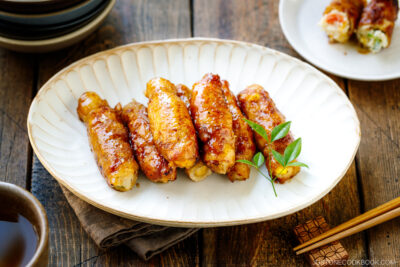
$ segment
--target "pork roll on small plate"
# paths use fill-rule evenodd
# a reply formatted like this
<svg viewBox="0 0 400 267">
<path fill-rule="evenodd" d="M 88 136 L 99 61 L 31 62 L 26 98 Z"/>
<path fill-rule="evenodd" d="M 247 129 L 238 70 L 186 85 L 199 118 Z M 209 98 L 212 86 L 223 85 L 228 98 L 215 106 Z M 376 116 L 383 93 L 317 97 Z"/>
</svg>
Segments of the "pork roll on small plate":
<svg viewBox="0 0 400 267">
<path fill-rule="evenodd" d="M 400 20 L 396 18 L 397 9 L 396 0 L 371 0 L 367 1 L 361 0 L 352 1 L 348 0 L 280 0 L 279 17 L 282 30 L 288 41 L 299 54 L 316 66 L 330 73 L 343 77 L 357 80 L 374 81 L 394 79 L 400 77 Z"/>
</svg>

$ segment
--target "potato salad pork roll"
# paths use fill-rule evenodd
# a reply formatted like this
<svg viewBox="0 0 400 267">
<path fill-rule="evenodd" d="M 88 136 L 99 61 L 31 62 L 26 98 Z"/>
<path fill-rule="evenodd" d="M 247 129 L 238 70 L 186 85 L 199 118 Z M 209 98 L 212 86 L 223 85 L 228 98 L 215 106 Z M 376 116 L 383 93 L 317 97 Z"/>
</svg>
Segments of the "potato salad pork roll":
<svg viewBox="0 0 400 267">
<path fill-rule="evenodd" d="M 165 183 L 176 179 L 176 168 L 165 159 L 158 151 L 154 143 L 153 137 L 150 128 L 146 107 L 133 99 L 129 104 L 125 105 L 122 110 L 119 105 L 122 120 L 129 129 L 131 144 L 136 158 L 139 164 L 141 169 L 148 179 L 154 182 L 158 182 Z"/>
<path fill-rule="evenodd" d="M 364 6 L 365 6 L 365 0 L 333 0 L 326 8 L 320 21 L 319 24 L 327 34 L 331 42 L 338 42 L 343 43 L 347 41 L 355 31 Z"/>
<path fill-rule="evenodd" d="M 232 116 L 224 98 L 221 81 L 219 75 L 207 74 L 201 80 L 193 85 L 191 104 L 191 113 L 194 120 L 197 132 L 203 146 L 202 161 L 213 171 L 222 174 L 226 174 L 235 163 L 235 139 L 232 126 Z"/>
<path fill-rule="evenodd" d="M 208 176 L 212 174 L 212 171 L 205 165 L 203 161 L 199 158 L 195 165 L 189 168 L 185 169 L 185 172 L 192 181 L 198 182 L 203 180 Z M 177 84 L 176 86 L 177 94 L 182 100 L 184 102 L 190 113 L 190 100 L 192 96 L 192 92 L 189 88 L 182 84 Z M 202 150 L 200 142 L 198 142 L 199 143 L 199 147 L 200 155 Z"/>
<path fill-rule="evenodd" d="M 138 166 L 134 158 L 132 150 L 129 143 L 128 132 L 119 117 L 116 111 L 109 106 L 106 100 L 101 99 L 95 92 L 86 92 L 79 98 L 77 112 L 80 118 L 86 125 L 90 144 L 100 170 L 102 174 L 106 179 L 109 185 L 116 190 L 121 191 L 126 191 L 131 189 L 134 185 L 136 181 L 138 173 Z"/>
<path fill-rule="evenodd" d="M 384 48 L 387 48 L 390 44 L 393 31 L 398 12 L 398 0 L 371 0 L 368 4 L 364 9 L 359 23 L 357 33 L 357 37 L 361 45 L 366 48 L 370 51 L 374 53 L 380 52 L 379 51 Z"/>
<path fill-rule="evenodd" d="M 148 112 L 150 127 L 157 149 L 166 160 L 181 168 L 190 168 L 196 163 L 198 156 L 198 148 L 196 132 L 188 110 L 183 101 L 177 95 L 175 85 L 163 78 L 153 78 L 147 84 L 146 95 L 149 99 Z"/>
<path fill-rule="evenodd" d="M 228 82 L 224 80 L 222 83 L 222 90 L 229 109 L 232 115 L 233 121 L 233 129 L 235 136 L 235 147 L 236 153 L 235 160 L 247 160 L 251 161 L 253 156 L 255 152 L 255 145 L 253 139 L 253 134 L 251 129 L 248 124 L 244 120 L 244 116 L 241 111 L 238 105 L 237 100 L 234 94 L 230 91 Z M 234 166 L 230 169 L 228 173 L 228 177 L 232 182 L 238 180 L 245 180 L 249 178 L 250 172 L 250 167 L 243 163 L 236 162 Z"/>
<path fill-rule="evenodd" d="M 273 128 L 285 122 L 285 118 L 276 107 L 272 99 L 270 98 L 268 93 L 260 85 L 251 85 L 241 92 L 239 93 L 238 98 L 242 111 L 244 112 L 248 119 L 264 127 L 270 138 Z M 274 177 L 276 177 L 281 184 L 293 177 L 300 171 L 300 167 L 296 166 L 289 166 L 284 169 L 273 157 L 271 161 L 270 171 Z M 285 148 L 294 140 L 290 132 L 283 138 L 275 141 L 272 148 L 283 155 Z M 255 134 L 255 139 L 257 146 L 263 153 L 267 159 L 266 163 L 268 163 L 269 155 L 268 145 L 266 140 L 258 134 Z M 265 164 L 268 169 L 270 164 Z"/>
</svg>

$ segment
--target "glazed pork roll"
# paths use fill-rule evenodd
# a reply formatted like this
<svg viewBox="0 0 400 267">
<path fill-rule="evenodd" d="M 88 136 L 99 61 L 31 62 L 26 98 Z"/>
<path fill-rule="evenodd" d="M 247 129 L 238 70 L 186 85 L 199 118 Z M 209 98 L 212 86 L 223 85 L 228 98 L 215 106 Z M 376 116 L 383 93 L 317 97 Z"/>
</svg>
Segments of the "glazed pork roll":
<svg viewBox="0 0 400 267">
<path fill-rule="evenodd" d="M 210 73 L 205 75 L 201 80 L 193 85 L 192 96 L 190 105 L 191 109 L 191 114 L 193 118 L 197 132 L 203 146 L 202 160 L 212 171 L 221 174 L 226 174 L 235 163 L 235 138 L 232 123 L 232 116 L 225 100 L 222 88 L 222 84 L 219 76 Z"/>
<path fill-rule="evenodd" d="M 371 0 L 368 4 L 364 9 L 359 23 L 357 33 L 357 37 L 361 45 L 366 48 L 371 52 L 376 53 L 380 51 L 384 48 L 387 48 L 390 44 L 395 22 L 397 18 L 398 10 L 398 0 Z"/>
<path fill-rule="evenodd" d="M 195 165 L 189 168 L 185 168 L 185 172 L 190 179 L 195 182 L 198 182 L 203 180 L 207 177 L 212 174 L 212 172 L 203 161 L 199 158 Z M 192 93 L 190 89 L 186 86 L 182 84 L 177 84 L 176 87 L 176 92 L 177 94 L 185 104 L 190 114 L 190 100 L 192 96 Z M 201 142 L 198 142 L 199 147 L 199 151 L 202 151 Z"/>
<path fill-rule="evenodd" d="M 330 42 L 336 42 L 343 43 L 348 41 L 351 36 L 357 28 L 357 24 L 362 13 L 362 11 L 365 5 L 365 0 L 333 0 L 326 8 L 320 21 L 319 24 L 327 34 L 329 38 Z"/>
<path fill-rule="evenodd" d="M 285 122 L 286 120 L 284 116 L 277 108 L 274 102 L 262 86 L 255 84 L 249 86 L 238 94 L 238 99 L 241 109 L 248 119 L 262 126 L 270 137 L 272 132 L 273 128 Z M 273 177 L 276 177 L 279 183 L 283 183 L 294 177 L 300 170 L 300 166 L 291 166 L 283 168 L 273 157 L 269 165 L 268 163 L 270 154 L 267 141 L 260 135 L 256 133 L 254 136 L 256 144 L 259 150 L 261 150 L 266 158 L 266 165 Z M 272 148 L 278 152 L 283 154 L 287 146 L 294 141 L 294 139 L 290 131 L 285 137 L 273 142 Z"/>
<path fill-rule="evenodd" d="M 198 156 L 198 148 L 196 132 L 190 115 L 185 103 L 176 95 L 176 86 L 167 80 L 162 78 L 152 78 L 147 84 L 145 95 L 149 98 L 148 109 L 148 116 L 150 124 L 150 128 L 153 135 L 154 142 L 158 150 L 167 161 L 173 163 L 176 167 L 183 168 L 190 168 L 197 162 Z"/>
<path fill-rule="evenodd" d="M 130 142 L 134 152 L 134 154 L 139 164 L 140 168 L 149 180 L 160 183 L 166 183 L 169 181 L 174 181 L 176 178 L 176 167 L 169 163 L 158 151 L 155 145 L 151 131 L 146 107 L 133 99 L 133 100 L 122 108 L 120 104 L 117 105 L 116 109 L 120 112 L 122 121 L 125 123 L 129 131 Z"/>
<path fill-rule="evenodd" d="M 129 143 L 128 132 L 121 120 L 118 113 L 110 107 L 107 101 L 102 99 L 94 92 L 85 92 L 79 99 L 77 111 L 80 120 L 84 122 L 86 126 L 90 144 L 98 166 L 107 183 L 114 189 L 120 191 L 129 191 L 135 184 L 137 179 L 139 167 L 134 158 L 132 150 Z"/>
<path fill-rule="evenodd" d="M 235 160 L 247 160 L 251 161 L 255 152 L 256 148 L 253 139 L 253 133 L 249 125 L 244 121 L 245 117 L 239 107 L 237 100 L 235 96 L 229 88 L 229 84 L 226 80 L 222 80 L 222 89 L 226 102 L 231 113 L 233 118 L 232 123 L 235 136 Z M 230 181 L 242 181 L 248 179 L 250 175 L 250 169 L 249 165 L 240 162 L 236 162 L 234 166 L 231 168 L 227 174 Z"/>
</svg>

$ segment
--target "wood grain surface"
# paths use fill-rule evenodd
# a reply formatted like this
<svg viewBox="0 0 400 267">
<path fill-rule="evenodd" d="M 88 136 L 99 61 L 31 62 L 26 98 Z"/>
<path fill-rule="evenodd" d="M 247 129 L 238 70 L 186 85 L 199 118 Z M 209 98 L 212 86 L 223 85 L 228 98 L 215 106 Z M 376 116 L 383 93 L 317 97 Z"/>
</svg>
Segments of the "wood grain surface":
<svg viewBox="0 0 400 267">
<path fill-rule="evenodd" d="M 360 147 L 356 159 L 358 173 L 362 191 L 361 198 L 363 205 L 363 210 L 368 210 L 397 197 L 400 195 L 400 87 L 400 80 L 384 82 L 373 83 L 349 81 L 349 95 L 360 119 L 362 135 Z M 400 265 L 400 217 L 371 229 L 367 231 L 368 253 L 370 260 L 387 260 L 394 259 Z"/>
<path fill-rule="evenodd" d="M 330 75 L 348 94 L 356 109 L 361 122 L 362 136 L 360 148 L 355 161 L 339 184 L 324 198 L 308 208 L 289 216 L 271 221 L 248 225 L 205 229 L 148 261 L 144 262 L 125 246 L 101 251 L 83 230 L 56 182 L 32 154 L 26 132 L 26 119 L 31 99 L 38 89 L 55 73 L 72 62 L 90 54 L 130 42 L 196 36 L 225 38 L 258 43 L 301 58 L 290 46 L 283 35 L 278 20 L 278 1 L 262 0 L 119 0 L 103 25 L 83 42 L 61 51 L 35 56 L 15 53 L 0 49 L 0 63 L 3 68 L 0 77 L 0 180 L 14 183 L 31 190 L 44 206 L 48 215 L 50 227 L 50 249 L 49 266 L 308 266 L 303 256 L 297 256 L 291 250 L 297 244 L 293 231 L 294 226 L 322 214 L 332 227 L 352 218 L 395 197 L 400 195 L 400 80 L 372 83 L 349 81 Z M 340 241 L 349 253 L 351 260 L 393 260 L 400 264 L 400 220 L 397 219 Z"/>
<path fill-rule="evenodd" d="M 0 65 L 2 70 L 0 74 L 0 181 L 4 181 L 16 184 L 23 187 L 29 186 L 26 181 L 30 179 L 32 150 L 30 146 L 27 134 L 26 120 L 35 85 L 35 62 L 34 57 L 20 54 L 1 49 L 0 52 Z"/>
</svg>

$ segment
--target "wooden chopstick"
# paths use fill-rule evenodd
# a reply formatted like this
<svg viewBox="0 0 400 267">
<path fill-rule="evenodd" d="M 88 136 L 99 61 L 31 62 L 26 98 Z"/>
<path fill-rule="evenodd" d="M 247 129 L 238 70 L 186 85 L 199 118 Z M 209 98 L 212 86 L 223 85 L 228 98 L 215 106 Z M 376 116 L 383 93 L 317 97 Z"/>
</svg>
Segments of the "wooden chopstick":
<svg viewBox="0 0 400 267">
<path fill-rule="evenodd" d="M 294 248 L 294 251 L 297 251 L 296 254 L 300 254 L 306 252 L 315 248 L 339 239 L 356 233 L 371 227 L 375 225 L 391 219 L 399 215 L 394 211 L 395 209 L 400 208 L 400 197 L 398 197 L 369 211 L 350 220 L 338 226 L 333 228 L 322 234 Z M 380 219 L 374 220 L 375 224 L 368 223 L 373 219 L 380 217 Z M 360 229 L 361 225 L 368 225 L 367 228 Z M 391 218 L 392 214 L 397 214 L 396 216 L 392 217 Z M 347 232 L 345 236 L 343 236 L 343 232 Z M 325 242 L 328 238 L 331 241 Z M 313 245 L 315 244 L 320 244 L 317 246 Z M 390 214 L 388 213 L 393 210 Z M 324 240 L 324 242 L 319 241 Z"/>
<path fill-rule="evenodd" d="M 337 234 L 331 236 L 318 242 L 314 243 L 311 245 L 295 252 L 298 255 L 304 253 L 319 247 L 340 239 L 351 235 L 367 229 L 394 218 L 400 216 L 400 207 L 399 207 L 371 219 L 362 223 Z"/>
</svg>

